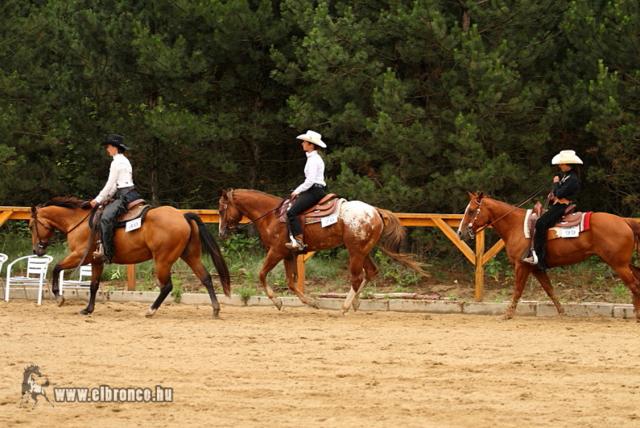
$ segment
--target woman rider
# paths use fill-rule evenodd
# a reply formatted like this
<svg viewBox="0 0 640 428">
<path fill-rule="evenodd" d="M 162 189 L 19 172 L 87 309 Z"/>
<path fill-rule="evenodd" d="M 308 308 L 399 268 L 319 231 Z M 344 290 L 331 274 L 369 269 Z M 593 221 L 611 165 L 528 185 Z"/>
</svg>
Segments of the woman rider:
<svg viewBox="0 0 640 428">
<path fill-rule="evenodd" d="M 305 134 L 297 135 L 297 139 L 302 140 L 302 146 L 307 158 L 306 164 L 304 169 L 305 181 L 296 188 L 291 194 L 292 204 L 287 212 L 287 224 L 289 232 L 290 242 L 285 244 L 287 248 L 298 251 L 303 251 L 306 247 L 303 240 L 302 228 L 298 216 L 307 209 L 312 207 L 326 195 L 326 183 L 324 179 L 324 172 L 325 166 L 322 158 L 317 151 L 317 147 L 326 148 L 326 144 L 322 140 L 322 135 L 309 129 Z"/>
<path fill-rule="evenodd" d="M 562 173 L 554 175 L 553 182 L 553 189 L 549 196 L 551 204 L 549 208 L 537 221 L 535 226 L 534 243 L 534 249 L 530 255 L 522 260 L 536 266 L 543 271 L 548 268 L 545 257 L 546 255 L 546 240 L 548 229 L 554 226 L 563 216 L 567 207 L 574 201 L 581 187 L 580 179 L 573 165 L 582 165 L 583 163 L 573 150 L 561 150 L 552 160 L 552 165 L 558 165 Z"/>
<path fill-rule="evenodd" d="M 104 209 L 100 222 L 101 226 L 101 243 L 99 242 L 93 258 L 97 261 L 111 263 L 114 255 L 113 237 L 115 222 L 118 216 L 126 212 L 128 203 L 141 198 L 134 187 L 131 164 L 124 153 L 128 148 L 124 143 L 124 137 L 117 134 L 110 134 L 101 145 L 106 146 L 106 151 L 112 158 L 108 180 L 101 192 L 90 203 L 92 207 L 107 202 L 109 203 Z"/>
</svg>

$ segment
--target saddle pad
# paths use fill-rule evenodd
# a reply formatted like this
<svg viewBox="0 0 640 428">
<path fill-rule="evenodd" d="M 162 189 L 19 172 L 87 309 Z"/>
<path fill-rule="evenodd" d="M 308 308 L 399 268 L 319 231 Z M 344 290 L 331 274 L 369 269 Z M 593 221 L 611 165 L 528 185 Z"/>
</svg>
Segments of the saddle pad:
<svg viewBox="0 0 640 428">
<path fill-rule="evenodd" d="M 329 226 L 329 225 L 337 223 L 339 216 L 340 211 L 342 203 L 347 200 L 341 197 L 337 202 L 333 211 L 326 213 L 326 215 L 322 217 L 313 217 L 309 215 L 305 216 L 305 224 L 323 223 L 323 227 Z M 326 221 L 326 226 L 324 225 Z"/>
<path fill-rule="evenodd" d="M 140 218 L 142 224 L 147 213 L 152 207 L 149 205 L 139 205 L 131 211 L 129 211 L 124 214 L 117 219 L 115 228 L 119 228 L 126 227 L 127 222 Z"/>
<path fill-rule="evenodd" d="M 579 233 L 590 230 L 590 218 L 593 212 L 589 211 L 587 212 L 582 212 L 579 224 L 572 227 L 578 227 Z M 570 227 L 564 228 L 555 226 L 551 228 L 550 227 L 547 239 L 555 239 L 564 237 L 568 237 L 572 236 L 572 232 L 568 232 L 565 234 L 570 236 L 562 236 L 566 233 L 560 231 L 560 229 L 573 229 Z M 526 239 L 531 239 L 531 235 L 529 227 L 529 221 L 533 211 L 532 209 L 528 209 L 525 214 L 525 218 L 523 224 L 523 229 L 524 235 Z"/>
</svg>

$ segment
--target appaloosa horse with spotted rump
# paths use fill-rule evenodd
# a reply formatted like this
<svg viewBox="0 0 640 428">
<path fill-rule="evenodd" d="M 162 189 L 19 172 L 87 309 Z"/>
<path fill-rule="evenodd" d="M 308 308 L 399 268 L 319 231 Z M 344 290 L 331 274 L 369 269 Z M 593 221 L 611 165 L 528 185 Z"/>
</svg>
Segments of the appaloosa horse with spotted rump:
<svg viewBox="0 0 640 428">
<path fill-rule="evenodd" d="M 427 275 L 413 259 L 410 255 L 397 252 L 405 231 L 396 216 L 389 211 L 375 207 L 359 201 L 343 201 L 333 223 L 323 226 L 320 222 L 304 225 L 304 241 L 310 252 L 344 245 L 349 253 L 349 268 L 351 276 L 351 288 L 342 308 L 343 312 L 347 312 L 351 306 L 357 311 L 359 304 L 358 296 L 367 282 L 372 280 L 379 271 L 369 253 L 379 244 L 384 253 L 400 263 L 423 275 Z M 259 277 L 260 283 L 277 308 L 281 310 L 282 304 L 266 281 L 267 274 L 282 260 L 284 261 L 288 286 L 299 298 L 304 303 L 317 308 L 317 302 L 300 291 L 295 285 L 296 269 L 296 253 L 285 247 L 288 237 L 286 225 L 279 221 L 277 210 L 283 205 L 284 199 L 255 190 L 245 189 L 223 190 L 219 200 L 220 221 L 219 226 L 220 236 L 224 238 L 230 229 L 235 229 L 243 216 L 248 217 L 256 227 L 267 252 Z"/>
</svg>

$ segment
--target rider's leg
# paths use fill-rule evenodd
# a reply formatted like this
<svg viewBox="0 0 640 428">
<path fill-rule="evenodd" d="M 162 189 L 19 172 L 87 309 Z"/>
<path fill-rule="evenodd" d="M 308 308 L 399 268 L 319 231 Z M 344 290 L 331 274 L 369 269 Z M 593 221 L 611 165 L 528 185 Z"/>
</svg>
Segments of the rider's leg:
<svg viewBox="0 0 640 428">
<path fill-rule="evenodd" d="M 302 231 L 302 227 L 298 217 L 301 213 L 315 205 L 324 195 L 323 191 L 313 187 L 312 188 L 299 194 L 287 212 L 287 223 L 290 236 L 292 242 L 286 246 L 292 249 L 303 249 L 304 247 Z"/>
<path fill-rule="evenodd" d="M 125 203 L 121 198 L 117 198 L 104 209 L 100 222 L 101 226 L 102 244 L 104 252 L 104 257 L 108 263 L 112 261 L 114 253 L 113 238 L 116 218 L 125 211 Z"/>
<path fill-rule="evenodd" d="M 546 240 L 548 229 L 554 226 L 562 217 L 566 208 L 566 204 L 554 204 L 549 207 L 548 211 L 543 214 L 538 220 L 535 227 L 536 228 L 534 238 L 534 252 L 537 257 L 538 266 L 543 270 L 547 269 L 546 258 Z"/>
</svg>

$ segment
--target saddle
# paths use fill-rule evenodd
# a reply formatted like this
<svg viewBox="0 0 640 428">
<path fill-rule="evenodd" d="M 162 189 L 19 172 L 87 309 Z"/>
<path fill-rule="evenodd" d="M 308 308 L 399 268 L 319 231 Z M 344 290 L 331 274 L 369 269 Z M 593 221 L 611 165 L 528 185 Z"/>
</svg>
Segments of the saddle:
<svg viewBox="0 0 640 428">
<path fill-rule="evenodd" d="M 116 222 L 116 228 L 120 228 L 124 227 L 127 228 L 127 231 L 136 229 L 141 225 L 144 220 L 148 211 L 152 207 L 143 199 L 137 199 L 127 204 L 127 211 L 121 215 L 117 217 Z M 140 218 L 139 226 L 133 229 L 129 229 L 127 223 Z"/>
<path fill-rule="evenodd" d="M 115 227 L 120 228 L 127 227 L 127 223 L 135 220 L 140 219 L 138 227 L 134 227 L 134 229 L 129 229 L 126 231 L 138 229 L 144 220 L 148 211 L 152 208 L 150 204 L 146 204 L 146 200 L 142 199 L 137 199 L 127 204 L 127 211 L 116 218 Z M 94 224 L 99 224 L 102 213 L 102 209 L 98 209 L 90 219 L 89 224 L 92 230 Z"/>
<path fill-rule="evenodd" d="M 310 224 L 322 222 L 324 227 L 328 226 L 337 222 L 337 214 L 341 205 L 344 200 L 333 193 L 329 193 L 322 198 L 317 204 L 305 211 L 300 215 L 302 224 Z M 278 218 L 281 223 L 286 223 L 287 215 L 287 211 L 291 204 L 290 199 L 286 199 L 278 210 Z"/>
<path fill-rule="evenodd" d="M 547 241 L 560 238 L 574 238 L 578 237 L 580 233 L 590 230 L 590 219 L 592 212 L 583 212 L 575 211 L 576 206 L 572 204 L 567 207 L 563 217 L 552 227 L 548 230 Z M 527 210 L 524 223 L 524 232 L 525 238 L 529 239 L 533 236 L 537 219 L 544 213 L 541 202 L 537 202 L 533 209 Z"/>
</svg>

